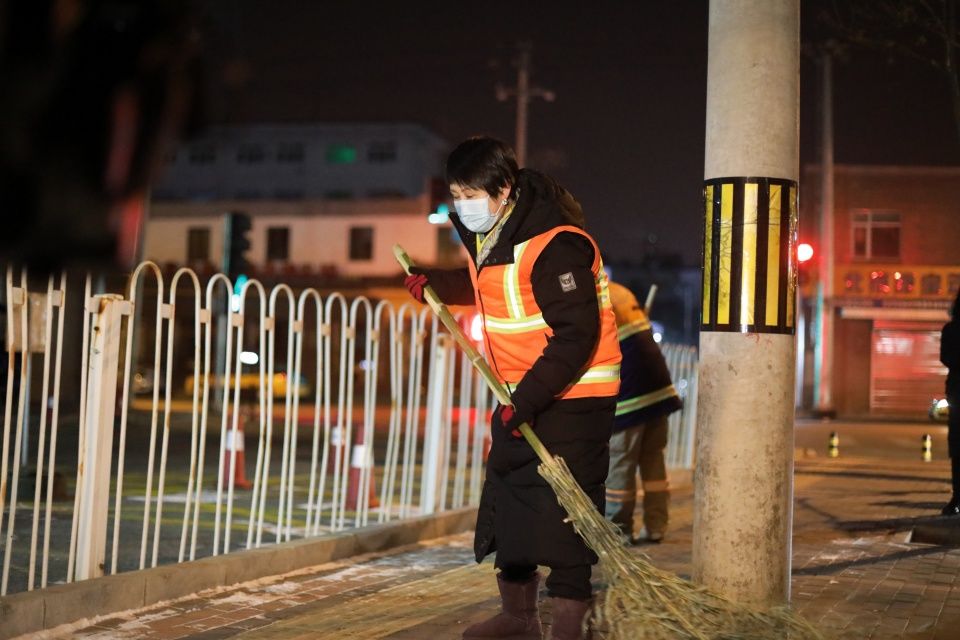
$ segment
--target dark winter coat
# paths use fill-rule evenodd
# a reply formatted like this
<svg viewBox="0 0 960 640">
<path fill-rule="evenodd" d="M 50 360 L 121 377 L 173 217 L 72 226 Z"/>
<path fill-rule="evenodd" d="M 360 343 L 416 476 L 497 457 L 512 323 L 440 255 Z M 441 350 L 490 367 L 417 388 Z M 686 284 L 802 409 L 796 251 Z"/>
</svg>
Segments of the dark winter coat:
<svg viewBox="0 0 960 640">
<path fill-rule="evenodd" d="M 940 350 L 940 361 L 948 368 L 948 372 L 945 388 L 947 400 L 949 405 L 948 442 L 949 454 L 951 458 L 960 458 L 960 319 L 953 319 L 942 328 Z"/>
<path fill-rule="evenodd" d="M 621 384 L 618 400 L 624 401 L 669 387 L 672 383 L 669 371 L 664 356 L 655 340 L 651 328 L 631 335 L 620 341 L 622 357 L 621 368 Z M 639 409 L 616 415 L 614 431 L 621 431 L 672 413 L 682 408 L 682 402 L 678 396 L 674 395 Z"/>
<path fill-rule="evenodd" d="M 582 287 L 564 293 L 559 285 L 560 274 L 572 273 L 576 282 L 593 282 L 594 247 L 579 234 L 560 233 L 546 246 L 532 269 L 532 292 L 553 335 L 543 353 L 511 393 L 518 415 L 532 417 L 534 429 L 549 451 L 564 457 L 574 475 L 602 513 L 609 456 L 608 446 L 617 398 L 554 399 L 579 374 L 595 350 L 600 330 L 599 309 L 593 287 Z M 551 489 L 537 473 L 538 459 L 525 440 L 512 438 L 496 418 L 491 428 L 493 440 L 474 539 L 477 562 L 496 550 L 498 566 L 528 564 L 565 567 L 596 563 L 596 557 L 574 532 Z M 495 245 L 480 267 L 513 263 L 513 246 L 561 225 L 583 226 L 583 212 L 573 197 L 549 177 L 524 168 L 515 187 L 516 204 Z M 474 305 L 474 292 L 467 268 L 453 271 L 426 270 L 428 281 L 445 303 Z M 450 217 L 472 260 L 476 261 L 476 234 L 465 228 L 454 213 Z"/>
</svg>

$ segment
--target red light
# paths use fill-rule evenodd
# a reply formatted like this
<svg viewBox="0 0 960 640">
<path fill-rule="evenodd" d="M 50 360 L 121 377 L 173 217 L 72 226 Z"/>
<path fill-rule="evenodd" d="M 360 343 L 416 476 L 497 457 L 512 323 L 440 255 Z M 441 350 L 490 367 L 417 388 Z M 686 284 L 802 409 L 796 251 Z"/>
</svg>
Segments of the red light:
<svg viewBox="0 0 960 640">
<path fill-rule="evenodd" d="M 798 262 L 803 263 L 808 261 L 812 258 L 814 254 L 814 250 L 811 244 L 803 243 L 797 246 L 797 254 Z"/>
</svg>

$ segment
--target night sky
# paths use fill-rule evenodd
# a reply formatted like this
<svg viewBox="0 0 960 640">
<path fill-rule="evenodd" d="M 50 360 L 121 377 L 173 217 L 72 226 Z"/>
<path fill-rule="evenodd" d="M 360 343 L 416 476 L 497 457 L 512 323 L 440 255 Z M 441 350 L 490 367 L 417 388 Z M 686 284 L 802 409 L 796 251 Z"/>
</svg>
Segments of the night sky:
<svg viewBox="0 0 960 640">
<path fill-rule="evenodd" d="M 533 83 L 557 93 L 556 102 L 533 101 L 530 112 L 528 165 L 551 173 L 583 203 L 589 229 L 598 239 L 608 262 L 638 261 L 646 254 L 679 254 L 686 264 L 699 264 L 706 72 L 707 8 L 706 0 L 534 2 L 297 2 L 293 0 L 208 0 L 200 5 L 206 13 L 207 109 L 210 122 L 317 121 L 352 122 L 413 121 L 429 127 L 453 144 L 471 134 L 488 133 L 513 143 L 515 103 L 495 100 L 495 83 L 511 84 L 516 80 L 511 62 L 517 41 L 526 40 L 533 44 Z M 933 71 L 912 62 L 890 61 L 875 52 L 855 52 L 835 65 L 835 156 L 838 163 L 877 164 L 960 164 L 960 149 L 952 123 L 946 83 Z M 817 160 L 818 77 L 815 65 L 807 59 L 802 66 L 801 141 L 803 163 Z M 825 36 L 816 14 L 827 0 L 803 0 L 803 40 L 809 42 Z"/>
</svg>

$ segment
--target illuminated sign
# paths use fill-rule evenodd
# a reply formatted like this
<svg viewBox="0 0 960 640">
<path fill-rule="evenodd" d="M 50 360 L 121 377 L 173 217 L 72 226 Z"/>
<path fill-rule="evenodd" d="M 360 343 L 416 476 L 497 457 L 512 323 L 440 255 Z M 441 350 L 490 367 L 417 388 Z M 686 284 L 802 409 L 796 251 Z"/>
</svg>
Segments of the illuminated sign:
<svg viewBox="0 0 960 640">
<path fill-rule="evenodd" d="M 953 299 L 960 288 L 960 266 L 886 265 L 838 265 L 836 272 L 835 295 L 842 297 L 867 297 L 885 299 Z"/>
</svg>

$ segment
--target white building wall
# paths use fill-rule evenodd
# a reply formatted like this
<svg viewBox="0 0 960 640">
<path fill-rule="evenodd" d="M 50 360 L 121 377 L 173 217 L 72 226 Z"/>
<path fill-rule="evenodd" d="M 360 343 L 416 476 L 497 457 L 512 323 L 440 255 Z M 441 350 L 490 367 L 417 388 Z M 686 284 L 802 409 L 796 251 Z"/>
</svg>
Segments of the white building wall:
<svg viewBox="0 0 960 640">
<path fill-rule="evenodd" d="M 268 228 L 289 227 L 289 264 L 299 267 L 310 266 L 311 272 L 332 264 L 342 276 L 352 277 L 396 275 L 400 272 L 391 248 L 399 242 L 417 262 L 436 264 L 438 257 L 438 225 L 428 224 L 429 198 L 424 197 L 392 201 L 312 202 L 224 202 L 190 203 L 185 202 L 153 203 L 146 227 L 143 257 L 161 263 L 186 264 L 188 228 L 209 226 L 211 262 L 218 267 L 223 248 L 223 216 L 225 211 L 236 210 L 246 212 L 251 216 L 250 249 L 247 255 L 248 262 L 259 268 L 266 266 Z M 351 227 L 371 227 L 373 231 L 373 254 L 371 260 L 350 260 L 350 231 Z"/>
<path fill-rule="evenodd" d="M 210 215 L 186 215 L 172 218 L 149 217 L 145 228 L 142 257 L 160 264 L 172 263 L 183 266 L 187 264 L 187 245 L 188 229 L 194 227 L 210 229 L 210 249 L 211 263 L 218 265 L 223 251 L 223 239 L 224 223 L 222 214 L 216 216 Z"/>
</svg>

